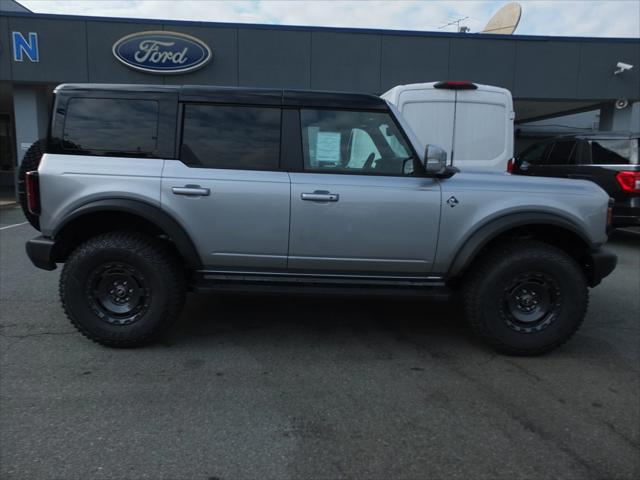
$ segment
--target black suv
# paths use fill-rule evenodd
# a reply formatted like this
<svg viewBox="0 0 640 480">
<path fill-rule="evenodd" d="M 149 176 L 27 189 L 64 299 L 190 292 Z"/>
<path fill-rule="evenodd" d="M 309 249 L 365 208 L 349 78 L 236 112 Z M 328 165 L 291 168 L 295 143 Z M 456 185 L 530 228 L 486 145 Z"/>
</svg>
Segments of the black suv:
<svg viewBox="0 0 640 480">
<path fill-rule="evenodd" d="M 531 145 L 517 156 L 513 170 L 513 174 L 584 179 L 593 181 L 606 191 L 615 202 L 613 209 L 613 227 L 640 226 L 640 186 L 639 143 L 640 133 L 618 132 L 600 132 L 596 133 L 557 137 Z"/>
</svg>

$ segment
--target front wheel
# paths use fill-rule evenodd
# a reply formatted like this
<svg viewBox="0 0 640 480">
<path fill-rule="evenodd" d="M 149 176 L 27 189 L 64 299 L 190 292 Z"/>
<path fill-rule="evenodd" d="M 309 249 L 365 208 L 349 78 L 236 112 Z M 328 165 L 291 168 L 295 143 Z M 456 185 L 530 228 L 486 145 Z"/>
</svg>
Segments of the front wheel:
<svg viewBox="0 0 640 480">
<path fill-rule="evenodd" d="M 498 351 L 514 355 L 537 355 L 553 350 L 567 341 L 576 331 L 584 320 L 588 303 L 588 290 L 584 274 L 575 260 L 563 251 L 551 245 L 535 241 L 524 241 L 513 245 L 504 244 L 483 256 L 469 273 L 464 286 L 464 300 L 467 319 L 475 333 Z"/>
<path fill-rule="evenodd" d="M 106 233 L 90 239 L 78 247 L 67 260 L 60 278 L 60 296 L 64 309 L 72 324 L 85 336 L 98 343 L 113 347 L 133 347 L 149 343 L 173 323 L 180 313 L 185 295 L 185 275 L 174 253 L 163 241 L 138 233 L 125 231 Z"/>
</svg>

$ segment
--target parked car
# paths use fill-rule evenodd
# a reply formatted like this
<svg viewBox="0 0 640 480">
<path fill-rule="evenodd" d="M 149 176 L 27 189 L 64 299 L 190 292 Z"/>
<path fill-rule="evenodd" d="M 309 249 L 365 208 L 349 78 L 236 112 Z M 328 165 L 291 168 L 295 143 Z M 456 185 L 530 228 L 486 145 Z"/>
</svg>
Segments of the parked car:
<svg viewBox="0 0 640 480">
<path fill-rule="evenodd" d="M 462 172 L 473 171 L 485 171 L 504 172 L 513 158 L 514 136 L 514 121 L 515 115 L 511 93 L 508 89 L 464 81 L 442 81 L 436 82 L 401 85 L 395 87 L 384 93 L 381 97 L 392 103 L 401 113 L 423 144 L 434 144 L 443 148 L 447 153 L 451 164 L 459 168 Z"/>
<path fill-rule="evenodd" d="M 614 269 L 617 258 L 603 247 L 607 239 L 608 195 L 592 182 L 461 172 L 447 164 L 446 153 L 432 144 L 423 148 L 402 116 L 381 97 L 346 93 L 206 87 L 82 85 L 59 85 L 55 97 L 49 138 L 37 144 L 27 158 L 39 167 L 26 174 L 27 209 L 42 235 L 27 242 L 26 251 L 35 265 L 48 271 L 63 263 L 59 293 L 70 322 L 88 338 L 107 346 L 128 347 L 149 343 L 179 317 L 186 290 L 312 292 L 358 295 L 417 295 L 440 298 L 460 293 L 472 329 L 497 350 L 513 354 L 539 354 L 560 346 L 580 327 L 587 309 L 588 292 Z"/>
<path fill-rule="evenodd" d="M 517 156 L 512 173 L 521 175 L 570 178 L 589 180 L 599 185 L 614 199 L 612 227 L 640 226 L 640 190 L 639 133 L 619 132 L 599 132 L 587 134 L 556 137 L 531 145 Z"/>
</svg>

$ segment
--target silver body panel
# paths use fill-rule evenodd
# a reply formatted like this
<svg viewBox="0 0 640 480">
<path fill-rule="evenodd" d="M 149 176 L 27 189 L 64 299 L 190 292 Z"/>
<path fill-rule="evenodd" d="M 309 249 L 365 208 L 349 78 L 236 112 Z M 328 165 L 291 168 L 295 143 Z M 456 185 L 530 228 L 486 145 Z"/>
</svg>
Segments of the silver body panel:
<svg viewBox="0 0 640 480">
<path fill-rule="evenodd" d="M 160 207 L 160 186 L 164 160 L 154 159 L 109 157 L 74 155 L 44 154 L 39 167 L 42 213 L 40 219 L 42 235 L 50 236 L 72 211 L 90 202 L 107 198 L 116 198 L 137 200 Z"/>
<path fill-rule="evenodd" d="M 441 198 L 439 185 L 435 180 L 428 178 L 312 173 L 291 173 L 291 217 L 289 251 L 289 268 L 295 270 L 413 274 L 428 274 L 431 270 L 437 243 Z M 301 195 L 322 191 L 338 196 L 337 201 L 306 201 Z"/>
<path fill-rule="evenodd" d="M 482 226 L 507 215 L 515 215 L 529 213 L 546 213 L 564 219 L 576 226 L 590 241 L 594 246 L 603 244 L 607 241 L 606 224 L 609 197 L 600 187 L 590 181 L 524 177 L 502 173 L 470 173 L 461 172 L 449 179 L 441 181 L 443 204 L 439 246 L 434 268 L 435 272 L 447 272 L 456 255 L 468 239 Z M 454 196 L 458 202 L 454 207 L 449 206 L 447 200 Z"/>
<path fill-rule="evenodd" d="M 289 175 L 285 172 L 275 172 L 197 168 L 189 167 L 177 160 L 166 160 L 164 168 L 161 191 L 161 207 L 181 224 L 193 241 L 200 255 L 203 265 L 207 267 L 221 267 L 285 269 L 287 262 L 290 198 L 290 188 Z M 192 188 L 210 189 L 207 196 L 188 196 L 177 194 L 172 189 L 196 185 Z"/>
</svg>

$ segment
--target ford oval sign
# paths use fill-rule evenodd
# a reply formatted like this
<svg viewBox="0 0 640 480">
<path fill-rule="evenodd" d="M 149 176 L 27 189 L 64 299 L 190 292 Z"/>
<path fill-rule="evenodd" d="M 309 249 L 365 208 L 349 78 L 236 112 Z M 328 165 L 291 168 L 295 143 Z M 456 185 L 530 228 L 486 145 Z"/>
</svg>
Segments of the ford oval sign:
<svg viewBox="0 0 640 480">
<path fill-rule="evenodd" d="M 212 53 L 209 47 L 198 39 L 182 33 L 163 31 L 148 31 L 128 35 L 115 42 L 112 49 L 114 56 L 121 62 L 129 67 L 143 72 L 165 74 L 176 74 L 189 72 L 200 68 L 210 61 L 212 57 Z"/>
</svg>

